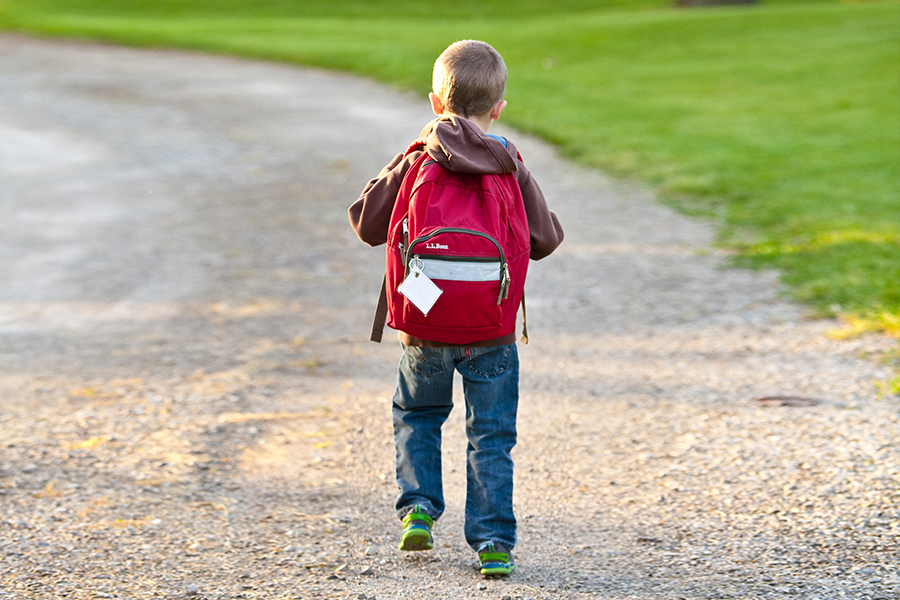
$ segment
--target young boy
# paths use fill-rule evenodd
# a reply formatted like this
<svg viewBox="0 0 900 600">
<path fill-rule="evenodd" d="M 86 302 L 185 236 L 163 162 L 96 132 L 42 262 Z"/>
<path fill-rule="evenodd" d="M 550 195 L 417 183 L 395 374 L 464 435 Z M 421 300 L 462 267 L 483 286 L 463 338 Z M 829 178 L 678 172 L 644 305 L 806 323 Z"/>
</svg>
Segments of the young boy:
<svg viewBox="0 0 900 600">
<path fill-rule="evenodd" d="M 395 505 L 404 527 L 400 544 L 401 551 L 427 550 L 433 548 L 432 525 L 444 512 L 441 464 L 441 427 L 452 410 L 452 383 L 455 370 L 462 374 L 466 406 L 467 460 L 467 489 L 464 530 L 467 542 L 479 555 L 482 574 L 508 575 L 515 567 L 512 551 L 516 543 L 516 521 L 513 511 L 513 465 L 511 451 L 516 442 L 516 419 L 518 399 L 518 359 L 514 333 L 458 346 L 413 337 L 401 331 L 399 336 L 403 352 L 392 410 L 396 453 L 396 477 L 400 493 Z M 537 261 L 553 252 L 563 240 L 563 231 L 555 214 L 550 211 L 539 187 L 518 157 L 514 144 L 487 132 L 506 106 L 505 95 L 507 71 L 502 57 L 488 43 L 468 40 L 454 43 L 441 54 L 434 67 L 431 105 L 438 118 L 428 124 L 421 133 L 424 148 L 396 156 L 365 188 L 361 196 L 349 209 L 350 223 L 361 240 L 373 246 L 386 243 L 392 210 L 405 174 L 423 151 L 448 170 L 482 174 L 514 172 L 523 196 L 531 243 L 530 258 Z"/>
</svg>

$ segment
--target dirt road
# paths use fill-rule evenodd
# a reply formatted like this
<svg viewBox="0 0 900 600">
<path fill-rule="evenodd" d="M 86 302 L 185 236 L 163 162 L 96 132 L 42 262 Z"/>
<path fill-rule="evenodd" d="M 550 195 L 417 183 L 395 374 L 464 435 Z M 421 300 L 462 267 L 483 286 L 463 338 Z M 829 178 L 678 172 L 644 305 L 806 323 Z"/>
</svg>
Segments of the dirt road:
<svg viewBox="0 0 900 600">
<path fill-rule="evenodd" d="M 676 215 L 643 190 L 565 163 L 544 145 L 510 132 L 568 231 L 559 252 L 531 267 L 528 290 L 530 345 L 521 347 L 523 377 L 515 502 L 520 519 L 519 568 L 509 579 L 482 579 L 462 538 L 465 442 L 458 410 L 445 433 L 447 513 L 438 524 L 436 550 L 409 556 L 395 550 L 399 525 L 393 516 L 393 454 L 389 418 L 398 347 L 366 342 L 382 269 L 382 252 L 356 241 L 344 213 L 364 183 L 430 119 L 426 102 L 357 79 L 310 70 L 180 52 L 137 50 L 0 35 L 0 600 L 118 598 L 576 599 L 777 598 L 885 600 L 900 597 L 900 430 L 897 398 L 876 399 L 875 383 L 887 376 L 876 360 L 891 344 L 878 336 L 836 343 L 823 335 L 834 323 L 805 320 L 802 309 L 782 301 L 776 275 L 732 270 L 711 246 L 709 225 Z M 788 395 L 801 400 L 757 400 Z"/>
</svg>

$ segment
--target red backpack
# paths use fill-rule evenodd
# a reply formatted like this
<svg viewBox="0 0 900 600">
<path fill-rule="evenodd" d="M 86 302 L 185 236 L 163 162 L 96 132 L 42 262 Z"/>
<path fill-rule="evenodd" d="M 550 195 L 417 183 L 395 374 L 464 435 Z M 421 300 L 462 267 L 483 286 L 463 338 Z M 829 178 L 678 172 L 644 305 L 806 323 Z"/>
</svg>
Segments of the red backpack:
<svg viewBox="0 0 900 600">
<path fill-rule="evenodd" d="M 387 239 L 385 285 L 379 311 L 383 316 L 385 300 L 389 326 L 423 340 L 452 344 L 464 344 L 487 340 L 515 333 L 517 308 L 522 301 L 530 251 L 530 235 L 521 191 L 514 173 L 492 174 L 461 173 L 445 169 L 424 151 L 405 175 L 392 212 Z M 431 306 L 419 306 L 402 292 L 401 284 L 423 275 L 432 282 L 437 298 Z M 380 342 L 384 317 L 377 315 L 372 340 Z M 411 146 L 407 153 L 424 148 L 420 142 Z"/>
</svg>

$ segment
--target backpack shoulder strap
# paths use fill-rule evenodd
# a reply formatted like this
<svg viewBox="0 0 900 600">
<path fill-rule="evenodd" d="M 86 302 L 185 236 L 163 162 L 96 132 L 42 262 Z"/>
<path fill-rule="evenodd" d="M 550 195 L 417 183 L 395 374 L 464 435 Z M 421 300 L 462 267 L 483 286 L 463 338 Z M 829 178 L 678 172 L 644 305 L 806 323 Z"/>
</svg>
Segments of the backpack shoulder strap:
<svg viewBox="0 0 900 600">
<path fill-rule="evenodd" d="M 404 152 L 404 157 L 416 151 L 421 150 L 425 150 L 427 144 L 424 139 L 417 139 L 408 146 L 408 148 Z"/>
<path fill-rule="evenodd" d="M 386 287 L 387 281 L 386 275 L 383 279 L 379 298 L 377 304 L 370 336 L 370 341 L 378 343 L 382 342 L 383 333 L 386 322 L 388 307 L 387 291 Z"/>
</svg>

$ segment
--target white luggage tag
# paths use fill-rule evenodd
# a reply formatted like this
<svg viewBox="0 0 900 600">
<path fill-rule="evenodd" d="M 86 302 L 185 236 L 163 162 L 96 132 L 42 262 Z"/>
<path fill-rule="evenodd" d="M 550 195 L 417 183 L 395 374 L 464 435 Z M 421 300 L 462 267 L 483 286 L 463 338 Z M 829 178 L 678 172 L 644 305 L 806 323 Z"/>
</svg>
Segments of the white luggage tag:
<svg viewBox="0 0 900 600">
<path fill-rule="evenodd" d="M 410 261 L 409 270 L 409 274 L 397 289 L 403 295 L 426 316 L 429 312 L 443 291 L 423 273 L 424 264 L 419 258 L 415 257 Z"/>
</svg>

